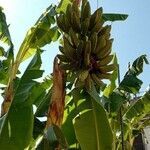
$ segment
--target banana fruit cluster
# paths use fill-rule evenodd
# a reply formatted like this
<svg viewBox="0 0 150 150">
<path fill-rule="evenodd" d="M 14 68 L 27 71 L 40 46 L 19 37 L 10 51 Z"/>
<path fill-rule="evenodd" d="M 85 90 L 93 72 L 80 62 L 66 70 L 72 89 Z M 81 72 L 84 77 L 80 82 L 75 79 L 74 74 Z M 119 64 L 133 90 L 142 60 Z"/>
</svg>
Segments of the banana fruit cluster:
<svg viewBox="0 0 150 150">
<path fill-rule="evenodd" d="M 76 73 L 78 78 L 77 77 L 77 81 L 85 83 L 90 88 L 89 84 L 91 80 L 97 85 L 101 86 L 103 84 L 102 79 L 111 79 L 112 71 L 116 68 L 114 64 L 112 64 L 113 55 L 111 54 L 113 39 L 110 38 L 111 25 L 105 25 L 102 16 L 103 12 L 102 8 L 97 9 L 92 15 L 91 10 L 89 2 L 86 0 L 82 0 L 81 8 L 78 7 L 77 3 L 74 2 L 67 7 L 66 13 L 60 14 L 57 18 L 57 22 L 58 26 L 63 33 L 63 40 L 62 44 L 59 48 L 61 54 L 57 55 L 61 63 L 61 67 L 69 72 Z"/>
</svg>

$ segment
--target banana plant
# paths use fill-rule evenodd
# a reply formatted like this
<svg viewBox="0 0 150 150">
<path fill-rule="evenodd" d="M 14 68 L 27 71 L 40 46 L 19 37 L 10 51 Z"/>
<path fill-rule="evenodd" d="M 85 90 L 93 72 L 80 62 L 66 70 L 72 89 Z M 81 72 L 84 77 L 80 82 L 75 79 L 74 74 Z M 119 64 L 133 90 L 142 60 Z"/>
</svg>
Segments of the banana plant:
<svg viewBox="0 0 150 150">
<path fill-rule="evenodd" d="M 124 127 L 124 146 L 132 147 L 133 140 L 138 130 L 139 133 L 149 122 L 143 118 L 149 114 L 150 96 L 149 91 L 134 102 L 132 100 L 140 89 L 142 82 L 137 76 L 143 71 L 143 64 L 148 62 L 145 55 L 140 56 L 129 69 L 120 84 L 116 86 L 116 80 L 118 77 L 118 67 L 117 56 L 112 53 L 112 48 L 113 40 L 111 37 L 111 25 L 106 25 L 108 21 L 123 21 L 129 16 L 125 14 L 103 13 L 103 9 L 99 8 L 92 14 L 90 4 L 87 0 L 61 0 L 58 6 L 54 5 L 50 5 L 37 21 L 34 26 L 29 29 L 15 57 L 13 52 L 14 48 L 11 38 L 3 9 L 0 6 L 0 39 L 4 44 L 8 45 L 8 50 L 4 49 L 2 45 L 0 48 L 0 79 L 3 101 L 1 108 L 0 127 L 0 149 L 4 149 L 19 150 L 23 149 L 30 150 L 68 149 L 97 150 L 115 150 L 121 148 L 121 140 L 120 129 L 118 121 L 119 109 L 123 106 L 123 114 L 122 118 Z M 41 81 L 36 80 L 43 76 L 44 70 L 41 70 L 42 61 L 41 56 L 44 52 L 42 49 L 45 45 L 60 40 L 59 48 L 60 52 L 55 58 L 53 62 L 53 72 Z M 20 64 L 25 62 L 30 56 L 34 56 L 25 71 L 21 74 L 19 70 Z M 105 83 L 104 79 L 109 80 L 110 84 Z M 47 120 L 40 119 L 45 116 Z"/>
</svg>

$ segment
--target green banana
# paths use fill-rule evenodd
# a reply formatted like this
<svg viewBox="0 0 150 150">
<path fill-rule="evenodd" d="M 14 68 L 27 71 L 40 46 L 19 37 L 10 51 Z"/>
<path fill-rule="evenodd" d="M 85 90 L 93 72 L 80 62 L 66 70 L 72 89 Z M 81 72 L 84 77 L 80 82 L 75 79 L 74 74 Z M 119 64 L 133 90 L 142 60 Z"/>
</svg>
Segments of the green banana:
<svg viewBox="0 0 150 150">
<path fill-rule="evenodd" d="M 102 80 L 103 79 L 109 79 L 109 81 L 112 77 L 112 74 L 108 73 L 102 74 L 103 73 L 99 73 L 98 72 L 97 77 Z"/>
<path fill-rule="evenodd" d="M 81 31 L 83 35 L 86 35 L 88 31 L 90 20 L 90 18 L 86 18 L 82 23 L 81 21 Z"/>
<path fill-rule="evenodd" d="M 64 43 L 64 53 L 68 59 L 72 60 L 76 60 L 74 58 L 76 55 L 76 49 L 74 49 L 66 37 L 65 36 L 63 37 Z"/>
<path fill-rule="evenodd" d="M 80 40 L 79 44 L 77 48 L 77 56 L 78 60 L 81 60 L 81 56 L 83 55 L 84 46 L 85 42 L 84 44 L 83 40 Z"/>
<path fill-rule="evenodd" d="M 89 74 L 86 79 L 85 82 L 85 86 L 90 92 L 92 89 L 92 80 L 90 74 Z"/>
<path fill-rule="evenodd" d="M 107 40 L 106 46 L 101 49 L 100 50 L 97 54 L 98 59 L 102 59 L 108 56 L 111 52 L 112 45 L 113 39 L 109 39 L 111 40 Z"/>
<path fill-rule="evenodd" d="M 91 14 L 91 10 L 90 3 L 88 2 L 84 3 L 86 4 L 82 4 L 81 15 L 81 22 L 83 22 L 86 18 L 90 18 Z"/>
<path fill-rule="evenodd" d="M 91 74 L 91 77 L 94 82 L 94 83 L 103 88 L 105 86 L 106 86 L 97 76 L 96 74 Z"/>
<path fill-rule="evenodd" d="M 96 48 L 98 38 L 97 37 L 97 33 L 95 32 L 91 35 L 90 39 L 91 43 L 91 49 L 92 53 L 94 53 Z"/>
<path fill-rule="evenodd" d="M 66 33 L 68 33 L 71 27 L 71 24 L 66 16 L 64 14 L 64 25 L 66 29 Z"/>
<path fill-rule="evenodd" d="M 104 22 L 102 21 L 98 22 L 94 25 L 94 26 L 91 31 L 91 33 L 95 32 L 99 33 L 101 30 Z"/>
<path fill-rule="evenodd" d="M 77 17 L 80 18 L 80 13 L 78 5 L 77 4 L 75 0 L 72 5 L 72 11 L 75 12 Z M 72 12 L 71 11 L 71 13 L 72 13 Z"/>
<path fill-rule="evenodd" d="M 60 29 L 64 32 L 67 32 L 67 30 L 65 26 L 64 20 L 64 16 L 63 15 L 59 15 L 61 16 L 57 17 L 57 24 Z"/>
<path fill-rule="evenodd" d="M 71 25 L 71 21 L 72 15 L 71 17 L 72 11 L 72 7 L 70 3 L 67 7 L 66 12 L 66 17 L 68 20 Z"/>
<path fill-rule="evenodd" d="M 104 36 L 99 36 L 97 41 L 97 45 L 95 51 L 94 52 L 95 54 L 99 54 L 100 50 L 102 49 L 107 45 L 106 40 Z"/>
<path fill-rule="evenodd" d="M 85 83 L 81 81 L 77 78 L 77 80 L 75 80 L 75 86 L 74 84 L 75 88 L 83 88 L 85 85 Z"/>
<path fill-rule="evenodd" d="M 84 70 L 80 72 L 79 75 L 79 80 L 83 82 L 88 76 L 89 75 L 89 71 L 88 70 Z"/>
<path fill-rule="evenodd" d="M 70 28 L 69 33 L 69 35 L 71 39 L 72 44 L 77 48 L 79 44 L 80 41 L 79 40 L 77 34 L 72 30 L 74 29 Z"/>
<path fill-rule="evenodd" d="M 106 39 L 110 38 L 111 25 L 106 25 L 106 26 L 102 28 L 103 29 L 99 32 L 98 36 L 103 36 L 104 34 L 105 38 L 108 38 Z"/>
<path fill-rule="evenodd" d="M 109 64 L 111 65 L 104 66 L 100 66 L 99 68 L 100 72 L 104 74 L 112 71 L 116 69 L 116 66 L 113 64 Z"/>
<path fill-rule="evenodd" d="M 92 42 L 88 41 L 85 43 L 84 56 L 84 66 L 87 67 L 90 65 L 90 61 L 91 47 L 91 43 Z"/>
<path fill-rule="evenodd" d="M 109 64 L 112 60 L 114 56 L 113 55 L 109 55 L 104 58 L 98 61 L 97 64 L 99 66 L 103 66 Z"/>
<path fill-rule="evenodd" d="M 74 11 L 70 14 L 72 15 L 71 22 L 72 28 L 74 31 L 79 33 L 81 30 L 81 26 L 80 19 L 76 14 Z"/>
<path fill-rule="evenodd" d="M 103 13 L 102 7 L 98 9 L 91 15 L 91 16 L 89 28 L 89 30 L 93 30 L 92 29 L 97 23 L 102 21 L 102 11 Z"/>
</svg>

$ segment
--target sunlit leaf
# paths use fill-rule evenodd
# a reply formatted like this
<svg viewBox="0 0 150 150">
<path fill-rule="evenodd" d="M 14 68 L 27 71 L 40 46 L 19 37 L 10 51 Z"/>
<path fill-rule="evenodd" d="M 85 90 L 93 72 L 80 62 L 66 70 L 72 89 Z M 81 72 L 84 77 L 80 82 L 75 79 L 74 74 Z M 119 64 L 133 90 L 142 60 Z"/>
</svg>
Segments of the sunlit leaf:
<svg viewBox="0 0 150 150">
<path fill-rule="evenodd" d="M 146 115 L 150 114 L 150 91 L 149 91 L 145 93 L 142 97 L 135 100 L 131 106 L 126 112 L 123 117 L 124 119 L 125 120 L 126 120 L 131 123 L 134 124 L 138 123 L 139 121 L 143 119 Z"/>
<path fill-rule="evenodd" d="M 33 55 L 37 50 L 37 49 L 42 47 L 48 44 L 52 41 L 56 41 L 59 37 L 60 34 L 56 27 L 51 27 L 51 25 L 55 23 L 55 21 L 54 17 L 56 14 L 55 10 L 55 6 L 50 5 L 52 6 L 48 7 L 45 13 L 43 13 L 34 26 L 28 31 L 24 40 L 20 47 L 16 60 L 20 62 L 25 60 Z"/>
<path fill-rule="evenodd" d="M 98 104 L 95 100 L 92 99 L 92 106 L 93 108 L 84 112 L 82 112 L 79 116 L 74 119 L 74 126 L 77 139 L 79 142 L 82 150 L 92 150 L 90 149 L 101 150 L 112 149 L 113 140 L 112 133 L 105 111 L 102 107 L 102 106 Z"/>
<path fill-rule="evenodd" d="M 37 53 L 32 60 L 28 66 L 26 70 L 19 81 L 16 85 L 14 97 L 10 108 L 7 114 L 6 113 L 6 117 L 3 121 L 3 123 L 0 130 L 0 149 L 6 149 L 19 150 L 28 148 L 32 141 L 33 127 L 33 120 L 34 122 L 32 103 L 33 105 L 33 100 L 30 91 L 36 84 L 36 82 L 32 80 L 41 77 L 43 72 L 44 71 L 40 70 L 41 64 L 40 52 L 37 52 Z"/>
<path fill-rule="evenodd" d="M 91 109 L 87 109 L 80 113 L 80 115 L 74 119 L 74 126 L 77 139 L 79 142 L 81 146 L 81 149 L 85 150 L 89 150 L 94 149 L 101 150 L 112 149 L 113 145 L 113 137 L 111 127 L 110 127 L 106 112 L 102 105 L 101 105 L 99 96 L 95 89 L 93 83 L 90 91 L 87 88 L 87 91 L 91 97 L 92 108 Z"/>
<path fill-rule="evenodd" d="M 0 40 L 5 43 L 9 45 L 11 45 L 12 41 L 11 43 L 11 39 L 8 27 L 9 27 L 7 24 L 5 14 L 3 13 L 3 9 L 4 8 L 0 7 Z"/>
<path fill-rule="evenodd" d="M 135 76 L 133 75 L 126 75 L 122 81 L 119 86 L 119 89 L 126 91 L 130 93 L 134 93 L 134 94 L 138 93 L 143 83 L 142 81 Z"/>
<path fill-rule="evenodd" d="M 69 4 L 72 2 L 69 0 L 61 0 L 57 8 L 57 12 L 59 13 L 64 12 L 66 12 L 66 9 L 68 5 Z"/>
</svg>

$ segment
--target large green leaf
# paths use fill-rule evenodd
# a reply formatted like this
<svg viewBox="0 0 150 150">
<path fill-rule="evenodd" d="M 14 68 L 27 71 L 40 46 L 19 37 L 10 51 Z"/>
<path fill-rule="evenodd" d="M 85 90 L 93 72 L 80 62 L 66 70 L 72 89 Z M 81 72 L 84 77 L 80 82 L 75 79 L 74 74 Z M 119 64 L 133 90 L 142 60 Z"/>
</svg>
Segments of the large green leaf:
<svg viewBox="0 0 150 150">
<path fill-rule="evenodd" d="M 11 43 L 11 39 L 8 27 L 6 20 L 5 14 L 3 13 L 3 9 L 4 8 L 0 7 L 0 40 L 5 43 L 9 45 L 11 45 L 12 41 Z"/>
<path fill-rule="evenodd" d="M 75 133 L 72 121 L 79 112 L 84 110 L 87 109 L 91 108 L 90 101 L 87 101 L 82 99 L 78 99 L 78 104 L 76 108 L 74 104 L 72 105 L 70 105 L 66 106 L 66 109 L 64 113 L 64 122 L 62 126 L 62 130 L 66 138 L 69 145 L 72 145 L 76 143 L 76 140 Z"/>
<path fill-rule="evenodd" d="M 102 106 L 98 104 L 95 100 L 92 99 L 92 106 L 93 108 L 89 110 L 83 111 L 79 116 L 74 119 L 74 126 L 77 139 L 79 142 L 82 150 L 93 150 L 91 149 L 98 150 L 112 150 L 113 144 L 113 139 L 112 132 L 107 119 L 106 113 Z"/>
<path fill-rule="evenodd" d="M 36 82 L 32 80 L 38 78 L 42 76 L 43 71 L 39 70 L 41 65 L 41 63 L 40 52 L 37 52 L 37 53 L 34 57 L 21 78 L 16 84 L 15 92 L 12 104 L 2 123 L 2 125 L 0 131 L 0 149 L 22 150 L 28 148 L 32 141 L 33 127 L 33 120 L 34 122 L 33 115 L 33 110 L 32 106 L 33 102 L 32 95 L 30 92 L 35 85 L 36 87 Z"/>
<path fill-rule="evenodd" d="M 93 149 L 100 150 L 111 150 L 113 147 L 113 136 L 112 132 L 107 116 L 105 109 L 103 107 L 100 102 L 100 98 L 95 88 L 94 84 L 92 84 L 91 89 L 92 90 L 88 90 L 87 88 L 87 93 L 88 91 L 90 98 L 91 96 L 92 109 L 86 109 L 79 114 L 79 116 L 74 119 L 74 126 L 77 139 L 79 141 L 82 150 L 89 150 Z"/>
<path fill-rule="evenodd" d="M 124 119 L 133 124 L 136 124 L 137 123 L 147 115 L 150 114 L 150 91 L 147 92 L 140 98 L 136 100 L 126 112 L 123 117 Z"/>
<path fill-rule="evenodd" d="M 56 27 L 51 27 L 51 25 L 55 23 L 55 21 L 54 17 L 56 14 L 55 10 L 55 6 L 50 5 L 52 6 L 48 7 L 45 13 L 41 15 L 41 16 L 33 27 L 28 31 L 26 36 L 22 44 L 21 45 L 16 59 L 20 62 L 25 60 L 34 54 L 37 50 L 37 49 L 42 47 L 48 44 L 52 41 L 56 41 L 59 37 L 60 34 Z"/>
<path fill-rule="evenodd" d="M 126 14 L 122 14 L 108 13 L 104 13 L 103 16 L 104 21 L 114 21 L 112 22 L 117 21 L 123 21 L 127 19 L 128 15 Z"/>
</svg>

